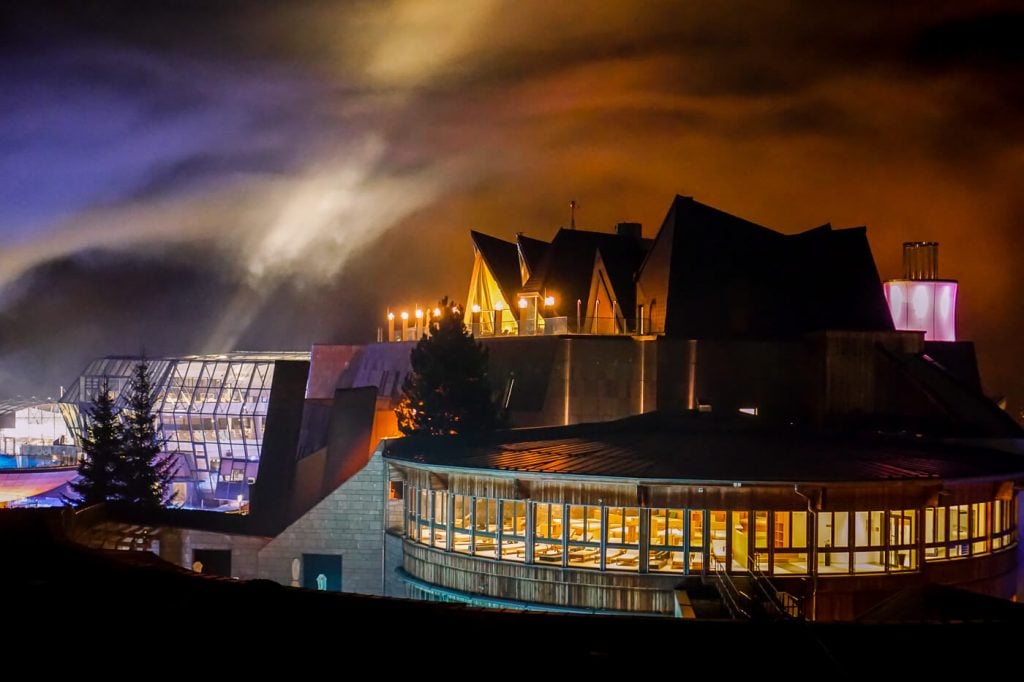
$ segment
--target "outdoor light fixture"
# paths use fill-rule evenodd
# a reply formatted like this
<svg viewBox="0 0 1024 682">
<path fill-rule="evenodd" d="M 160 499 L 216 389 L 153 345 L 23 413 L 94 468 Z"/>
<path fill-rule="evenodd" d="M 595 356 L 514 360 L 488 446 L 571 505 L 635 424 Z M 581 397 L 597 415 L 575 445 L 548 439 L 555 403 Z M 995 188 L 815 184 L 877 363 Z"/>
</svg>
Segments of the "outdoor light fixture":
<svg viewBox="0 0 1024 682">
<path fill-rule="evenodd" d="M 395 318 L 395 316 L 393 312 L 388 312 L 387 317 L 387 318 L 389 321 L 393 321 Z"/>
<path fill-rule="evenodd" d="M 421 319 L 423 316 L 423 311 L 420 309 L 416 309 L 415 314 L 416 319 Z"/>
<path fill-rule="evenodd" d="M 436 317 L 440 317 L 441 313 L 440 309 L 436 307 L 435 307 L 433 311 L 433 316 Z"/>
<path fill-rule="evenodd" d="M 554 305 L 555 304 L 555 300 L 554 296 L 546 296 L 544 300 L 544 302 L 545 306 L 550 307 Z"/>
<path fill-rule="evenodd" d="M 527 307 L 528 303 L 526 297 L 522 297 L 518 300 L 518 304 L 520 308 L 524 309 Z"/>
<path fill-rule="evenodd" d="M 401 314 L 401 319 L 404 321 L 408 320 L 409 316 L 408 312 L 404 311 Z"/>
<path fill-rule="evenodd" d="M 475 314 L 480 312 L 481 308 L 479 304 L 473 304 L 472 307 L 472 312 Z"/>
</svg>

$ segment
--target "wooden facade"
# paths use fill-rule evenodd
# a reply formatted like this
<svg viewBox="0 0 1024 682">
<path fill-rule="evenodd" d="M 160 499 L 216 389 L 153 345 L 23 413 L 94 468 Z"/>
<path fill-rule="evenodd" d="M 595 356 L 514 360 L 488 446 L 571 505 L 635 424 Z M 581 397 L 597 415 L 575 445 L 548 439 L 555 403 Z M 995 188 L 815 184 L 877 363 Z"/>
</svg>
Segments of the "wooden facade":
<svg viewBox="0 0 1024 682">
<path fill-rule="evenodd" d="M 450 553 L 406 541 L 404 545 L 404 568 L 409 574 L 429 583 L 465 593 L 496 596 L 515 601 L 608 611 L 672 614 L 674 609 L 673 586 L 680 581 L 677 576 L 660 576 L 588 571 L 509 563 Z"/>
<path fill-rule="evenodd" d="M 1013 511 L 1014 480 L 943 481 L 934 479 L 828 483 L 785 483 L 752 485 L 696 484 L 485 470 L 478 472 L 392 461 L 393 475 L 403 477 L 410 489 L 445 495 L 446 544 L 421 545 L 407 520 L 404 543 L 404 570 L 413 578 L 451 593 L 578 609 L 672 615 L 675 607 L 675 590 L 687 575 L 709 577 L 718 569 L 745 580 L 748 547 L 754 558 L 760 552 L 766 566 L 776 566 L 776 555 L 799 555 L 805 564 L 804 575 L 779 575 L 764 567 L 776 589 L 811 600 L 815 617 L 826 620 L 850 619 L 898 590 L 929 583 L 956 585 L 995 596 L 1008 597 L 1014 593 L 1016 569 L 1016 515 Z M 563 529 L 557 542 L 565 551 L 587 542 L 570 539 L 568 514 L 573 505 L 602 508 L 606 520 L 611 507 L 631 507 L 639 514 L 638 562 L 633 570 L 606 570 L 603 558 L 598 567 L 581 567 L 564 557 L 557 566 L 533 560 L 533 545 L 547 542 L 536 534 L 534 505 L 564 505 L 559 521 Z M 453 551 L 451 534 L 473 534 L 468 526 L 452 527 L 453 496 L 463 496 L 471 506 L 484 499 L 527 502 L 526 559 L 506 560 L 484 556 L 474 549 Z M 979 535 L 947 536 L 925 539 L 925 509 L 949 510 L 970 507 L 971 528 L 975 528 L 974 507 L 989 509 L 982 551 L 976 550 Z M 653 543 L 653 514 L 667 510 L 703 515 L 700 543 L 667 547 Z M 849 544 L 823 545 L 818 532 L 819 514 L 848 512 Z M 836 552 L 850 556 L 877 554 L 882 565 L 875 573 L 858 566 L 842 574 L 819 569 Z M 776 516 L 788 517 L 793 511 L 806 521 L 804 545 L 788 542 L 778 545 Z M 654 571 L 654 556 L 660 550 L 678 551 L 680 557 L 701 554 L 700 564 L 674 573 Z M 748 525 L 738 554 L 733 529 L 739 521 L 752 524 L 754 511 L 768 516 L 765 549 L 759 549 Z M 717 514 L 726 519 L 721 568 L 716 568 L 709 518 Z M 855 515 L 869 518 L 880 540 L 862 543 L 853 525 Z M 912 539 L 892 540 L 896 522 L 912 512 Z M 948 544 L 950 553 L 926 559 L 926 547 L 936 546 L 936 540 Z M 991 525 L 996 505 L 1004 504 L 999 529 Z M 501 506 L 498 531 L 482 532 L 500 546 Z M 953 545 L 970 546 L 969 555 L 953 554 Z M 600 548 L 610 564 L 609 541 L 602 538 Z M 431 519 L 431 532 L 445 528 Z M 401 536 L 402 529 L 392 524 L 392 531 Z M 904 553 L 914 557 L 904 565 Z M 898 554 L 900 565 L 890 568 Z M 684 533 L 690 538 L 690 520 Z"/>
</svg>

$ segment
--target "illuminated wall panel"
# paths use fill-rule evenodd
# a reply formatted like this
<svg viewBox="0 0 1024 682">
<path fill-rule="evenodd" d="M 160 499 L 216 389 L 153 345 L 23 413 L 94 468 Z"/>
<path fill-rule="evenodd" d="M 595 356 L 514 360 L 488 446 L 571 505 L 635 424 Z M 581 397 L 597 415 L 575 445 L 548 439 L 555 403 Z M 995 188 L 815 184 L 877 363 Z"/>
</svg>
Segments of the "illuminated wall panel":
<svg viewBox="0 0 1024 682">
<path fill-rule="evenodd" d="M 926 341 L 956 341 L 956 303 L 958 282 L 950 280 L 891 280 L 884 283 L 883 287 L 895 328 L 899 330 L 924 331 Z"/>
</svg>

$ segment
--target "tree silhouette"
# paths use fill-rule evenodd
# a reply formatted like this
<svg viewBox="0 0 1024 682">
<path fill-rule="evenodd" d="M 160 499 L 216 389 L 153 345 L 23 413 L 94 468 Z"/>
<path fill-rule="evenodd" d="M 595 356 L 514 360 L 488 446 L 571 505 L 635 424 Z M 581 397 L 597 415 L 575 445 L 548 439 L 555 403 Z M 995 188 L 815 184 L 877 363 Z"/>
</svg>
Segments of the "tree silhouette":
<svg viewBox="0 0 1024 682">
<path fill-rule="evenodd" d="M 155 425 L 153 390 L 146 362 L 140 362 L 135 366 L 124 411 L 121 456 L 115 468 L 115 477 L 117 484 L 116 498 L 124 502 L 144 507 L 159 508 L 171 501 L 169 489 L 175 473 L 173 455 L 163 452 L 163 441 Z"/>
<path fill-rule="evenodd" d="M 488 350 L 466 330 L 460 309 L 445 297 L 439 303 L 440 315 L 431 320 L 429 334 L 421 339 L 410 353 L 411 371 L 402 385 L 403 395 L 396 410 L 399 428 L 403 434 L 423 433 L 442 435 L 490 429 L 496 427 L 499 421 L 488 375 Z"/>
<path fill-rule="evenodd" d="M 85 411 L 84 430 L 81 440 L 84 456 L 79 462 L 78 468 L 79 478 L 70 484 L 70 488 L 76 493 L 79 499 L 73 501 L 82 507 L 106 501 L 116 496 L 118 485 L 114 475 L 121 458 L 123 429 L 118 413 L 114 407 L 114 399 L 105 382 Z"/>
</svg>

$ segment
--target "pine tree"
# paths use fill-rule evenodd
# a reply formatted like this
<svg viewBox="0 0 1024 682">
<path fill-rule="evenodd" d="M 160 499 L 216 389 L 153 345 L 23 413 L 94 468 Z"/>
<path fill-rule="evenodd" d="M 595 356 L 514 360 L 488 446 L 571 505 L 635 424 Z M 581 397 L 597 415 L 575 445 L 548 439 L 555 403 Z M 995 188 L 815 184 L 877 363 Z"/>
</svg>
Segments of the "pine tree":
<svg viewBox="0 0 1024 682">
<path fill-rule="evenodd" d="M 68 502 L 83 506 L 87 506 L 106 501 L 114 496 L 116 492 L 115 470 L 121 457 L 122 439 L 122 425 L 118 414 L 114 407 L 114 400 L 105 382 L 92 401 L 84 416 L 84 432 L 81 439 L 84 456 L 80 461 L 78 468 L 79 478 L 69 485 L 76 495 L 78 499 L 68 498 Z"/>
<path fill-rule="evenodd" d="M 175 473 L 173 455 L 163 452 L 163 441 L 155 425 L 154 400 L 147 364 L 142 361 L 136 365 L 131 382 L 123 417 L 122 455 L 115 468 L 116 500 L 144 507 L 159 508 L 171 501 L 169 488 Z"/>
<path fill-rule="evenodd" d="M 445 298 L 439 304 L 441 315 L 430 322 L 429 335 L 421 339 L 411 352 L 411 372 L 402 385 L 403 396 L 396 410 L 399 428 L 404 434 L 423 433 L 438 435 L 461 433 L 495 428 L 499 422 L 488 375 L 488 350 L 475 340 L 465 327 L 460 310 Z"/>
</svg>

